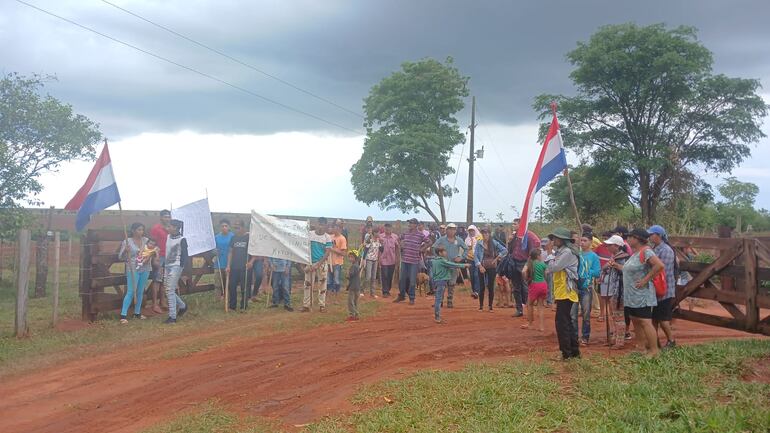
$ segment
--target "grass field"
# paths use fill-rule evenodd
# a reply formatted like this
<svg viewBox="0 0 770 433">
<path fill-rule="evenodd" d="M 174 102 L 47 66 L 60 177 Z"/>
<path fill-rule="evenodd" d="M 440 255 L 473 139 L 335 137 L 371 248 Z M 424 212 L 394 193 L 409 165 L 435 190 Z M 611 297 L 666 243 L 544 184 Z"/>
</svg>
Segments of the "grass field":
<svg viewBox="0 0 770 433">
<path fill-rule="evenodd" d="M 659 358 L 649 359 L 636 355 L 614 358 L 597 357 L 567 362 L 546 361 L 534 362 L 513 361 L 494 364 L 470 365 L 460 372 L 424 371 L 403 380 L 386 382 L 366 387 L 355 396 L 353 401 L 359 409 L 349 416 L 326 418 L 302 429 L 309 433 L 365 432 L 583 432 L 587 433 L 612 432 L 770 432 L 770 387 L 766 370 L 760 378 L 753 375 L 755 366 L 770 363 L 770 340 L 743 340 L 718 342 L 697 346 L 684 347 L 663 353 Z M 281 430 L 278 426 L 263 419 L 241 419 L 213 401 L 164 425 L 150 429 L 147 433 L 214 432 L 256 433 Z"/>
</svg>

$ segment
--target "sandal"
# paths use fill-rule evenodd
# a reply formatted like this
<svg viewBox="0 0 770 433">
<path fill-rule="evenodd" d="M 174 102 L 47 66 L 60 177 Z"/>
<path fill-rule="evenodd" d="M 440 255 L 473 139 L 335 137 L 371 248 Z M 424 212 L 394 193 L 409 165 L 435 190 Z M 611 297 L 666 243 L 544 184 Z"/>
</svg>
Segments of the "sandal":
<svg viewBox="0 0 770 433">
<path fill-rule="evenodd" d="M 122 318 L 121 320 L 120 318 L 120 323 L 123 324 L 127 324 L 128 322 L 128 320 L 124 318 Z"/>
<path fill-rule="evenodd" d="M 530 325 L 528 324 L 524 324 L 519 327 L 522 329 L 529 329 L 530 327 Z"/>
</svg>

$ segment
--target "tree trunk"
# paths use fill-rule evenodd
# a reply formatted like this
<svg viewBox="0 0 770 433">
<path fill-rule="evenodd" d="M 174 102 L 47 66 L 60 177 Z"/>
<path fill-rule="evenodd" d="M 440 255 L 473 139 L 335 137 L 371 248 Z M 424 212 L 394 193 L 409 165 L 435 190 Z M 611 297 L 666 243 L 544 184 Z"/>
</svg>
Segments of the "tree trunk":
<svg viewBox="0 0 770 433">
<path fill-rule="evenodd" d="M 439 203 L 441 219 L 440 223 L 445 225 L 446 221 L 446 212 L 444 198 L 440 183 L 441 182 L 437 182 L 437 195 Z"/>
<path fill-rule="evenodd" d="M 640 190 L 640 202 L 641 216 L 644 223 L 647 227 L 651 224 L 652 214 L 655 210 L 651 208 L 651 189 L 649 172 L 645 170 L 639 170 Z"/>
</svg>

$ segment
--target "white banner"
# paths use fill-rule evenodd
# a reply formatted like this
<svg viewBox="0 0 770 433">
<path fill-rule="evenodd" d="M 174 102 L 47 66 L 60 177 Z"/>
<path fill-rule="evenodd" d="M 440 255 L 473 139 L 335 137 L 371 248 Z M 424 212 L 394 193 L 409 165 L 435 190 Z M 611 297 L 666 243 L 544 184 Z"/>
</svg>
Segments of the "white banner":
<svg viewBox="0 0 770 433">
<path fill-rule="evenodd" d="M 207 198 L 183 206 L 176 209 L 172 209 L 172 218 L 183 221 L 184 225 L 184 236 L 187 240 L 188 248 L 188 253 L 190 256 L 213 250 L 216 248 L 213 228 L 210 210 Z"/>
<path fill-rule="evenodd" d="M 281 219 L 268 215 L 263 215 L 252 210 L 249 239 L 248 254 L 255 256 L 261 256 L 288 260 L 305 264 L 311 264 L 310 255 L 309 226 L 307 221 L 303 221 L 287 219 Z"/>
</svg>

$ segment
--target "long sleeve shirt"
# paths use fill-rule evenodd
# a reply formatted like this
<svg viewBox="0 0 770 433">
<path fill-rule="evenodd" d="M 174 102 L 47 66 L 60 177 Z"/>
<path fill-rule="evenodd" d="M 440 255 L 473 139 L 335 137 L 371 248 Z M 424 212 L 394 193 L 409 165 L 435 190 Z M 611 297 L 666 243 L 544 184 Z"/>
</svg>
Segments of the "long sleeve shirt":
<svg viewBox="0 0 770 433">
<path fill-rule="evenodd" d="M 569 300 L 573 302 L 578 302 L 578 296 L 576 284 L 579 259 L 568 247 L 563 246 L 555 251 L 555 256 L 548 266 L 547 272 L 553 275 L 553 292 L 555 300 Z"/>
</svg>

